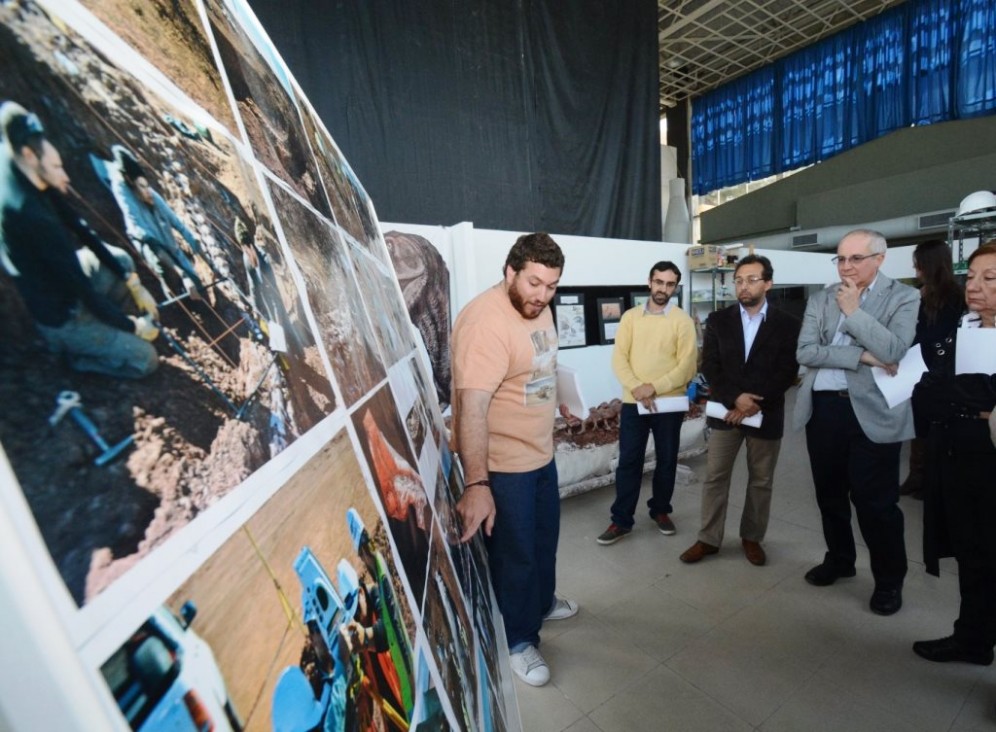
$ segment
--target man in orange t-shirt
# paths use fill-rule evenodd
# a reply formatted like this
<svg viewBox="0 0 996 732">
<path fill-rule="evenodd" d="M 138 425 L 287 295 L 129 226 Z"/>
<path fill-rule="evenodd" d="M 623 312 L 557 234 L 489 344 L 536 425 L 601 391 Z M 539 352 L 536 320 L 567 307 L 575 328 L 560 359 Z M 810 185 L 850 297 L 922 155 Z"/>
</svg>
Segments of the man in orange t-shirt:
<svg viewBox="0 0 996 732">
<path fill-rule="evenodd" d="M 537 649 L 542 621 L 562 619 L 576 614 L 578 604 L 555 596 L 555 569 L 559 530 L 559 492 L 552 437 L 556 405 L 556 361 L 558 340 L 549 305 L 560 279 L 565 257 L 557 244 L 545 232 L 520 236 L 506 258 L 503 280 L 474 298 L 457 316 L 452 336 L 453 412 L 453 449 L 460 457 L 466 482 L 465 490 L 456 507 L 465 528 L 461 540 L 466 542 L 482 527 L 497 600 L 502 613 L 514 672 L 529 685 L 540 686 L 549 681 L 549 669 Z"/>
</svg>

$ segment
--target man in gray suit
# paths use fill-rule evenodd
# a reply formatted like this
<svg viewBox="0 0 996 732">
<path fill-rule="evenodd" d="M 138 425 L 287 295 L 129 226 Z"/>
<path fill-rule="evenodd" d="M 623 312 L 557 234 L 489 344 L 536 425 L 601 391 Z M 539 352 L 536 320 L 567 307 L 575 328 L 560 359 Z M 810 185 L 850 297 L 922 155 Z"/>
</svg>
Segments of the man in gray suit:
<svg viewBox="0 0 996 732">
<path fill-rule="evenodd" d="M 868 547 L 875 589 L 870 601 L 871 611 L 883 615 L 895 614 L 902 605 L 901 590 L 907 567 L 904 539 L 904 518 L 898 504 L 900 444 L 914 435 L 910 401 L 890 409 L 875 384 L 871 368 L 878 365 L 893 373 L 913 341 L 919 303 L 918 291 L 879 273 L 888 246 L 882 234 L 861 228 L 843 236 L 834 259 L 841 281 L 813 295 L 808 301 L 796 353 L 798 362 L 808 368 L 797 399 L 795 413 L 796 428 L 805 425 L 812 473 L 827 547 L 823 562 L 804 575 L 808 583 L 826 587 L 840 578 L 855 576 L 855 553 L 849 498 L 854 504 L 861 533 Z"/>
</svg>

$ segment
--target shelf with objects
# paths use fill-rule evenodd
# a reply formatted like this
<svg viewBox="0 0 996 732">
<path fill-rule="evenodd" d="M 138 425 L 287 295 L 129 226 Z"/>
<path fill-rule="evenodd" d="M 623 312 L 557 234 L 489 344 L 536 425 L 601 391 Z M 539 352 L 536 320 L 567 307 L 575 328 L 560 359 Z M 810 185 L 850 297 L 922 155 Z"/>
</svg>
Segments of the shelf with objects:
<svg viewBox="0 0 996 732">
<path fill-rule="evenodd" d="M 732 281 L 736 263 L 742 254 L 746 254 L 747 250 L 740 246 L 699 245 L 689 248 L 687 252 L 687 262 L 689 277 L 687 292 L 688 296 L 681 302 L 696 324 L 697 340 L 700 348 L 702 343 L 702 329 L 709 314 L 714 311 L 736 302 L 736 292 Z"/>
<path fill-rule="evenodd" d="M 697 310 L 700 306 L 709 305 L 709 312 L 736 301 L 736 293 L 732 282 L 732 278 L 735 267 L 732 265 L 728 266 L 694 269 L 689 270 L 690 279 L 689 283 L 690 299 L 690 305 Z M 704 278 L 709 278 L 705 288 L 700 287 Z"/>
<path fill-rule="evenodd" d="M 705 317 L 712 311 L 736 301 L 736 293 L 731 278 L 740 257 L 748 254 L 751 250 L 739 244 L 727 246 L 715 245 L 702 245 L 689 248 L 687 255 L 687 263 L 689 274 L 688 297 L 685 303 L 691 314 L 704 322 Z"/>
<path fill-rule="evenodd" d="M 996 238 L 996 195 L 989 191 L 981 191 L 969 195 L 962 201 L 956 214 L 948 222 L 948 244 L 955 258 L 955 275 L 964 275 L 967 271 L 967 259 L 965 247 L 968 242 L 976 246 Z"/>
</svg>

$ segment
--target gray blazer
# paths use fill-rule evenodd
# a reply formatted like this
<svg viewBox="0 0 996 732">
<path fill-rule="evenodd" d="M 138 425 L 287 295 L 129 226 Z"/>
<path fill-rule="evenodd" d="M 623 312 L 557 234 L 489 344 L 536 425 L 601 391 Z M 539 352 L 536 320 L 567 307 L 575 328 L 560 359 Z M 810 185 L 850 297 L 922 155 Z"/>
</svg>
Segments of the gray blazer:
<svg viewBox="0 0 996 732">
<path fill-rule="evenodd" d="M 796 353 L 799 364 L 808 368 L 795 403 L 794 424 L 796 429 L 804 427 L 812 415 L 812 388 L 819 368 L 839 368 L 845 371 L 853 410 L 866 436 L 875 443 L 901 442 L 914 437 L 911 405 L 909 400 L 890 409 L 875 383 L 870 367 L 859 363 L 860 354 L 866 349 L 883 363 L 897 363 L 906 353 L 914 339 L 920 298 L 918 290 L 895 281 L 880 273 L 874 286 L 858 310 L 844 320 L 842 328 L 853 340 L 848 346 L 831 346 L 841 312 L 836 302 L 836 284 L 810 296 L 808 300 Z"/>
</svg>

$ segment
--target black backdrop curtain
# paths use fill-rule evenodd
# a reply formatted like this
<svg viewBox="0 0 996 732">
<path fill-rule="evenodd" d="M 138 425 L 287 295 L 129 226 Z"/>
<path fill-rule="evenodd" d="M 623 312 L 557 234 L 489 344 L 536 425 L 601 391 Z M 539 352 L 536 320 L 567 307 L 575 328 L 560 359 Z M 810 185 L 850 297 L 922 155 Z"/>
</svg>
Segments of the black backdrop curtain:
<svg viewBox="0 0 996 732">
<path fill-rule="evenodd" d="M 374 201 L 380 219 L 394 222 L 448 225 L 471 220 L 477 227 L 650 240 L 661 239 L 656 0 L 519 0 L 512 2 L 469 0 L 250 0 L 251 6 Z"/>
</svg>

